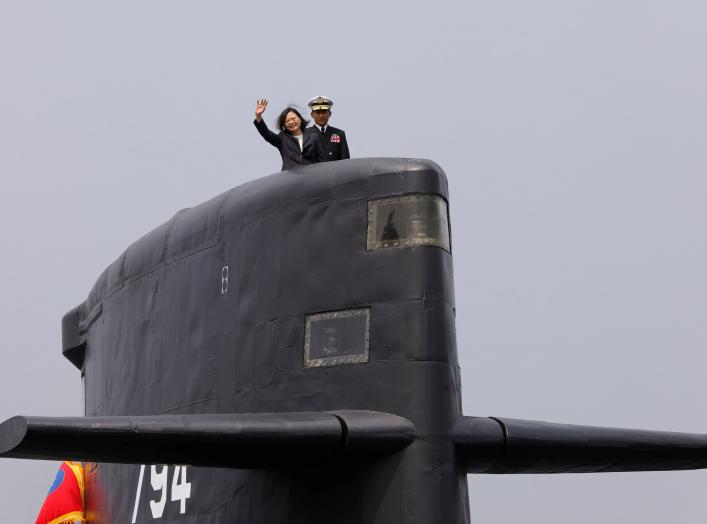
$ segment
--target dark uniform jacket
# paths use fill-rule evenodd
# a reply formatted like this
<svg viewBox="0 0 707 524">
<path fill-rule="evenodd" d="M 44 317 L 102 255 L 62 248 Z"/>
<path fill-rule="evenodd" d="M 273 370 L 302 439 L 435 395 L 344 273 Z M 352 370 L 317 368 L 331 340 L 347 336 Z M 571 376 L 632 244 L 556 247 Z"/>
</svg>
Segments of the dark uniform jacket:
<svg viewBox="0 0 707 524">
<path fill-rule="evenodd" d="M 322 133 L 315 125 L 307 129 L 313 129 L 315 133 L 319 134 L 324 148 L 326 160 L 334 160 L 349 159 L 350 157 L 346 136 L 343 130 L 327 125 L 325 133 Z"/>
<path fill-rule="evenodd" d="M 326 159 L 321 140 L 319 136 L 321 133 L 316 129 L 312 132 L 311 128 L 307 128 L 304 133 L 303 149 L 300 152 L 300 147 L 297 138 L 286 132 L 275 133 L 270 130 L 262 119 L 260 122 L 254 119 L 254 125 L 263 138 L 279 150 L 282 158 L 282 171 L 302 165 L 325 161 Z"/>
</svg>

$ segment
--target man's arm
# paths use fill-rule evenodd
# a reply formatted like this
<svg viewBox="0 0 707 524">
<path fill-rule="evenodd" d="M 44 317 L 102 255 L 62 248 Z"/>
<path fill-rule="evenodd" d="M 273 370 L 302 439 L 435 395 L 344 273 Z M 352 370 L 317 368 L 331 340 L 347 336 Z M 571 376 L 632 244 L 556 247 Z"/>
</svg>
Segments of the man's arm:
<svg viewBox="0 0 707 524">
<path fill-rule="evenodd" d="M 341 159 L 349 159 L 350 155 L 346 137 L 345 132 L 342 131 L 341 136 Z"/>
</svg>

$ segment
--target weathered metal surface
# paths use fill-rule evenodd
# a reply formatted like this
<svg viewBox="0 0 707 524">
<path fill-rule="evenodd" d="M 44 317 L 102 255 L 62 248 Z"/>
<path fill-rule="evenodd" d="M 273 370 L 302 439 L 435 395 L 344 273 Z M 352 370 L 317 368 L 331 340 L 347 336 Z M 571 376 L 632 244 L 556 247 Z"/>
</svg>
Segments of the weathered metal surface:
<svg viewBox="0 0 707 524">
<path fill-rule="evenodd" d="M 135 242 L 102 274 L 86 300 L 63 318 L 63 353 L 85 376 L 86 418 L 66 420 L 16 417 L 0 425 L 0 455 L 33 458 L 83 458 L 97 461 L 88 465 L 86 498 L 88 522 L 284 523 L 397 524 L 467 523 L 469 519 L 466 473 L 541 473 L 683 469 L 707 467 L 704 436 L 462 416 L 455 336 L 452 264 L 446 177 L 434 162 L 408 159 L 356 159 L 309 166 L 259 179 L 184 211 Z"/>
<path fill-rule="evenodd" d="M 447 200 L 447 182 L 441 169 L 434 162 L 402 159 L 358 159 L 309 166 L 257 180 L 182 212 L 129 247 L 101 276 L 83 305 L 64 322 L 65 342 L 85 346 L 85 358 L 79 362 L 80 351 L 64 345 L 64 352 L 83 368 L 86 385 L 86 415 L 99 417 L 176 414 L 249 413 L 349 410 L 370 410 L 396 414 L 414 423 L 418 438 L 405 450 L 373 463 L 355 463 L 345 468 L 303 468 L 294 474 L 188 468 L 191 493 L 183 515 L 178 504 L 167 502 L 162 519 L 192 522 L 353 522 L 392 523 L 467 522 L 466 474 L 457 466 L 451 432 L 461 412 L 454 330 L 454 306 L 451 253 L 441 248 L 426 246 L 367 251 L 368 203 L 370 199 L 411 194 L 437 195 Z M 370 310 L 368 362 L 306 368 L 304 360 L 305 316 L 348 309 Z M 109 515 L 114 522 L 133 517 L 140 466 L 101 464 L 94 472 L 87 503 L 97 522 Z M 162 495 L 152 489 L 147 467 L 135 521 L 152 522 L 150 501 Z M 223 268 L 228 266 L 228 285 L 224 293 Z M 70 319 L 79 321 L 72 334 Z M 100 303 L 100 314 L 90 315 Z"/>
</svg>

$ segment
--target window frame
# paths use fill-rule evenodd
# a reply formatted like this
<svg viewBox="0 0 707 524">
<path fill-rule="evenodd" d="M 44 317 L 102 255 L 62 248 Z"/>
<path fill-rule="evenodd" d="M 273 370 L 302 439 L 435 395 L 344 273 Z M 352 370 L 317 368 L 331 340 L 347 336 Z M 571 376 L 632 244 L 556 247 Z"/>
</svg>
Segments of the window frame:
<svg viewBox="0 0 707 524">
<path fill-rule="evenodd" d="M 423 246 L 440 247 L 451 254 L 451 237 L 448 202 L 441 195 L 425 193 L 412 193 L 408 194 L 372 199 L 368 200 L 366 251 L 375 251 L 387 249 Z M 439 219 L 444 220 L 445 229 L 443 238 L 428 237 L 421 239 L 406 238 L 392 241 L 377 241 L 381 231 L 377 231 L 379 210 L 382 204 L 402 204 L 421 201 L 441 204 L 443 212 L 439 214 Z"/>
<path fill-rule="evenodd" d="M 370 348 L 370 308 L 357 308 L 352 309 L 323 312 L 306 315 L 305 320 L 304 361 L 305 368 L 311 368 L 333 366 L 345 364 L 366 363 L 369 361 Z M 363 353 L 350 355 L 316 358 L 310 358 L 310 352 L 312 323 L 318 321 L 339 318 L 348 318 L 356 316 L 365 316 L 365 326 L 364 349 Z"/>
</svg>

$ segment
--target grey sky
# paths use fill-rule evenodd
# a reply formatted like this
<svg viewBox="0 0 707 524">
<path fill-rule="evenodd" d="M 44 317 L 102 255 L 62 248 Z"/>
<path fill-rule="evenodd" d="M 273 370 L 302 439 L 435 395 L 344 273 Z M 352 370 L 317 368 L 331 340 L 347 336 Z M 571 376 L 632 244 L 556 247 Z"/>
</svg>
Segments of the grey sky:
<svg viewBox="0 0 707 524">
<path fill-rule="evenodd" d="M 251 124 L 256 98 L 269 97 L 268 123 L 284 105 L 324 93 L 336 101 L 332 123 L 346 130 L 353 156 L 402 156 L 432 158 L 446 170 L 450 185 L 458 333 L 466 413 L 599 425 L 706 432 L 707 266 L 707 4 L 699 0 L 428 2 L 394 1 L 251 3 L 184 1 L 115 2 L 2 0 L 0 7 L 0 172 L 3 178 L 0 230 L 3 240 L 1 309 L 4 363 L 0 370 L 0 420 L 16 414 L 71 415 L 80 414 L 80 373 L 60 356 L 60 318 L 84 299 L 98 276 L 130 243 L 183 208 L 280 168 L 278 152 L 262 140 Z M 705 522 L 707 472 L 573 476 L 470 477 L 472 520 L 479 523 Z M 4 460 L 0 462 L 0 506 L 5 522 L 33 522 L 57 464 Z"/>
</svg>

